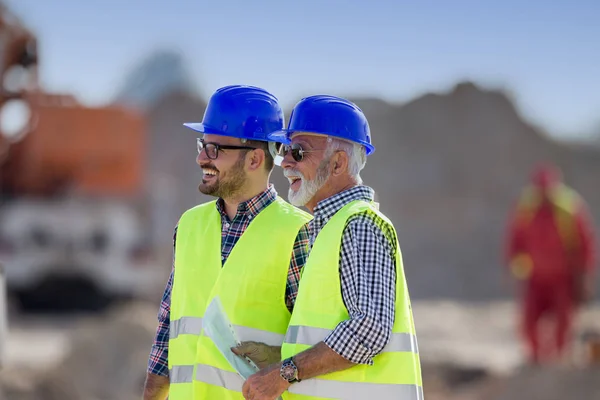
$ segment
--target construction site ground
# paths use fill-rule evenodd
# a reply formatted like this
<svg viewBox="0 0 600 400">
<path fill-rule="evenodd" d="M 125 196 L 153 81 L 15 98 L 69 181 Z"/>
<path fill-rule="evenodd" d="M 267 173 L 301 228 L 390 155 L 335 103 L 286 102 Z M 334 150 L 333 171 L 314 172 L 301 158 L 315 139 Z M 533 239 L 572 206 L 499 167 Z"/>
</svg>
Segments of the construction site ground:
<svg viewBox="0 0 600 400">
<path fill-rule="evenodd" d="M 4 366 L 0 378 L 0 399 L 13 400 L 140 400 L 148 353 L 155 331 L 157 306 L 149 303 L 129 303 L 95 315 L 32 316 L 14 315 L 10 318 L 10 330 Z M 416 301 L 413 306 L 418 331 L 419 349 L 422 357 L 425 398 L 429 400 L 543 400 L 566 399 L 587 400 L 600 399 L 600 369 L 585 368 L 575 362 L 571 365 L 549 369 L 535 369 L 523 366 L 515 325 L 515 305 L 510 302 L 494 302 L 478 305 L 464 303 L 435 301 Z M 600 303 L 586 307 L 577 323 L 579 332 L 586 327 L 600 329 Z"/>
</svg>

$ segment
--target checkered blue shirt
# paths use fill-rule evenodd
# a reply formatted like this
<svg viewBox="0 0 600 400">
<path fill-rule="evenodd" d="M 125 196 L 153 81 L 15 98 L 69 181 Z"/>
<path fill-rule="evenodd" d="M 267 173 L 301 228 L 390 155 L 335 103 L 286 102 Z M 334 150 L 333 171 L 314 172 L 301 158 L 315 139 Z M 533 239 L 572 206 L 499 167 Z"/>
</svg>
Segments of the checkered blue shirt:
<svg viewBox="0 0 600 400">
<path fill-rule="evenodd" d="M 394 323 L 396 282 L 396 268 L 395 261 L 396 243 L 393 233 L 380 217 L 366 212 L 351 216 L 343 232 L 340 253 L 340 263 L 339 267 L 342 298 L 351 318 L 340 323 L 324 341 L 334 351 L 351 362 L 371 365 L 373 357 L 380 353 L 390 340 Z M 374 201 L 374 191 L 366 186 L 357 186 L 337 194 L 318 203 L 314 210 L 314 218 L 309 224 L 311 249 L 317 236 L 326 223 L 345 205 L 355 200 Z"/>
</svg>

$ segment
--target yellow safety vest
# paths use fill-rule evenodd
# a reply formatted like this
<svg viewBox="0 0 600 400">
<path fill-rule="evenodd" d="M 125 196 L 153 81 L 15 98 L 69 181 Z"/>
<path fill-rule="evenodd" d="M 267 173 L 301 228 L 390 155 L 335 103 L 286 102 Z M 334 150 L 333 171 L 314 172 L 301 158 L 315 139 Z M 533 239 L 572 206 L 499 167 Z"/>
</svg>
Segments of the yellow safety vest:
<svg viewBox="0 0 600 400">
<path fill-rule="evenodd" d="M 553 205 L 553 216 L 562 244 L 567 252 L 575 251 L 580 245 L 576 228 L 576 220 L 575 216 L 581 200 L 580 196 L 573 190 L 563 184 L 556 184 L 550 192 L 550 199 Z M 517 214 L 521 224 L 525 227 L 530 223 L 538 209 L 541 202 L 541 198 L 539 190 L 533 186 L 529 186 L 524 189 L 517 205 Z M 530 278 L 534 267 L 533 262 L 529 254 L 525 253 L 518 253 L 510 262 L 510 267 L 513 274 L 516 278 L 524 280 Z"/>
<path fill-rule="evenodd" d="M 563 244 L 567 250 L 574 250 L 578 245 L 578 237 L 576 233 L 576 225 L 575 216 L 580 200 L 579 194 L 562 183 L 554 186 L 550 193 L 550 198 L 554 208 L 554 219 Z M 541 202 L 541 197 L 538 190 L 531 186 L 524 189 L 518 204 L 518 211 L 523 223 L 527 224 L 531 221 Z"/>
<path fill-rule="evenodd" d="M 181 218 L 178 227 L 176 246 L 175 271 L 171 303 L 171 319 L 169 349 L 170 388 L 169 400 L 244 398 L 238 392 L 236 397 L 228 397 L 228 391 L 217 386 L 223 381 L 210 380 L 217 375 L 207 373 L 207 368 L 224 367 L 223 359 L 214 346 L 202 337 L 202 319 L 211 299 L 218 295 L 241 340 L 256 340 L 263 337 L 253 334 L 260 330 L 268 331 L 263 336 L 268 339 L 277 334 L 281 335 L 281 343 L 291 315 L 285 305 L 285 286 L 295 239 L 301 227 L 310 220 L 311 216 L 279 198 L 259 213 L 239 239 L 224 265 L 221 258 L 221 218 L 214 201 L 189 209 Z M 206 385 L 194 379 L 209 380 Z"/>
<path fill-rule="evenodd" d="M 410 300 L 404 273 L 401 253 L 393 224 L 371 204 L 359 200 L 348 204 L 335 214 L 318 235 L 305 266 L 291 320 L 282 349 L 282 359 L 288 358 L 317 344 L 326 338 L 340 322 L 350 318 L 342 298 L 339 271 L 339 256 L 342 234 L 348 220 L 352 215 L 366 211 L 373 213 L 383 219 L 393 233 L 396 244 L 395 260 L 396 270 L 396 288 L 395 319 L 392 336 L 388 344 L 380 354 L 373 358 L 374 365 L 357 365 L 345 370 L 331 373 L 294 384 L 284 394 L 285 400 L 326 399 L 378 399 L 423 400 L 421 369 L 417 341 Z"/>
</svg>

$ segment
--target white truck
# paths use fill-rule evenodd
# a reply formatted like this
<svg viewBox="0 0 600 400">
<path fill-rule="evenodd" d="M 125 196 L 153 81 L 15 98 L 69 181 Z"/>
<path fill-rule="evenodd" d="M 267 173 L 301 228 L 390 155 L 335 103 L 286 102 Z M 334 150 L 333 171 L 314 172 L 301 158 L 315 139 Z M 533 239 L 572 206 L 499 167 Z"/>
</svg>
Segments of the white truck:
<svg viewBox="0 0 600 400">
<path fill-rule="evenodd" d="M 4 267 L 7 282 L 11 291 L 23 307 L 38 309 L 42 308 L 95 309 L 104 307 L 111 299 L 156 297 L 156 289 L 158 282 L 164 283 L 164 274 L 156 268 L 144 243 L 144 231 L 138 214 L 134 208 L 123 203 L 78 198 L 51 200 L 28 200 L 21 198 L 0 207 L 0 262 Z"/>
</svg>

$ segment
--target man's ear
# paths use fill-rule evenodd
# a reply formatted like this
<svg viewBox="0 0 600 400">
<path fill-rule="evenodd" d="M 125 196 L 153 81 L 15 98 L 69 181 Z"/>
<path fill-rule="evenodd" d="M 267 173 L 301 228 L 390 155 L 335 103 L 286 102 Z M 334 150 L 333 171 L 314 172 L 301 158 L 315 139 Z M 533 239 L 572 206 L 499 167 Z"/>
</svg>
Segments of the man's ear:
<svg viewBox="0 0 600 400">
<path fill-rule="evenodd" d="M 344 151 L 336 151 L 332 157 L 332 176 L 338 176 L 342 174 L 347 171 L 349 161 L 347 153 Z"/>
<path fill-rule="evenodd" d="M 251 151 L 249 153 L 246 160 L 247 166 L 249 170 L 256 170 L 260 168 L 261 168 L 265 161 L 265 154 L 264 150 L 259 148 Z"/>
</svg>

